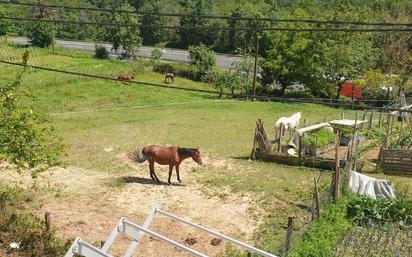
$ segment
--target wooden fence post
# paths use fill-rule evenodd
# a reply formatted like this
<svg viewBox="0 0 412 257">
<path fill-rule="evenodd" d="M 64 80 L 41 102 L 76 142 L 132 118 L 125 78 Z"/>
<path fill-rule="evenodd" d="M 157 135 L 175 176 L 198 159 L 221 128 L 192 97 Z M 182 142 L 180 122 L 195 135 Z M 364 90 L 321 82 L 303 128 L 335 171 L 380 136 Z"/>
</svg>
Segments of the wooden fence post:
<svg viewBox="0 0 412 257">
<path fill-rule="evenodd" d="M 315 177 L 314 178 L 314 188 L 315 204 L 315 208 L 317 220 L 319 220 L 320 216 L 320 206 L 319 202 L 318 193 L 317 181 Z"/>
<path fill-rule="evenodd" d="M 366 117 L 367 112 L 365 108 L 362 118 L 362 121 L 364 121 Z M 360 126 L 361 131 L 363 128 L 363 124 L 364 124 L 363 122 Z"/>
<path fill-rule="evenodd" d="M 302 157 L 303 145 L 303 135 L 302 135 L 300 136 L 299 137 L 299 142 L 298 155 L 300 159 Z"/>
<path fill-rule="evenodd" d="M 344 114 L 345 113 L 341 112 L 341 119 L 344 119 Z"/>
<path fill-rule="evenodd" d="M 392 129 L 393 116 L 389 113 L 388 112 L 387 123 L 387 131 L 385 143 L 384 145 L 384 149 L 388 149 L 388 148 L 390 144 L 390 140 Z"/>
<path fill-rule="evenodd" d="M 286 238 L 285 251 L 286 254 L 284 255 L 286 256 L 288 252 L 290 247 L 291 241 L 293 230 L 293 217 L 288 217 L 288 222 L 286 234 Z"/>
<path fill-rule="evenodd" d="M 282 124 L 280 127 L 278 147 L 277 150 L 277 154 L 280 154 L 281 150 L 281 144 L 283 137 L 284 127 Z"/>
<path fill-rule="evenodd" d="M 402 117 L 401 125 L 400 129 L 399 134 L 398 144 L 400 144 L 402 140 L 403 133 L 404 127 L 404 120 Z"/>
<path fill-rule="evenodd" d="M 378 127 L 381 128 L 382 120 L 382 112 L 380 112 L 379 119 Z"/>
<path fill-rule="evenodd" d="M 373 113 L 375 112 L 371 111 L 371 113 L 369 123 L 369 129 L 373 128 L 372 127 L 373 119 Z"/>
<path fill-rule="evenodd" d="M 340 186 L 340 179 L 339 154 L 340 136 L 340 130 L 337 130 L 337 133 L 335 145 L 335 173 L 334 177 L 333 196 L 334 200 L 336 200 L 339 198 Z"/>
<path fill-rule="evenodd" d="M 51 214 L 50 212 L 46 212 L 44 218 L 45 216 L 45 220 L 46 230 L 49 231 L 50 231 L 51 227 Z"/>
</svg>

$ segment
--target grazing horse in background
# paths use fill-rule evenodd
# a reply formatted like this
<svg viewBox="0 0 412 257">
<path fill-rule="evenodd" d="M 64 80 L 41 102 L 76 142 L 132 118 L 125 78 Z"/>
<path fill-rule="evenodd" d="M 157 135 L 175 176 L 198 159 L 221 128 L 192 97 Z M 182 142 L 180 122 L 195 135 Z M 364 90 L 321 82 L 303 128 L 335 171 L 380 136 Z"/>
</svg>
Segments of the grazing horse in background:
<svg viewBox="0 0 412 257">
<path fill-rule="evenodd" d="M 287 130 L 295 130 L 299 124 L 299 122 L 301 118 L 301 112 L 297 112 L 292 115 L 293 116 L 287 117 L 282 117 L 278 119 L 275 125 L 276 135 L 275 133 L 275 137 L 277 140 L 280 136 L 280 132 L 282 128 L 282 135 L 284 135 Z"/>
<path fill-rule="evenodd" d="M 202 165 L 202 160 L 198 148 L 192 148 L 170 147 L 163 147 L 155 145 L 151 145 L 143 148 L 141 152 L 137 149 L 135 149 L 129 153 L 129 158 L 139 163 L 143 163 L 144 161 L 148 160 L 149 164 L 150 176 L 154 181 L 160 182 L 156 175 L 154 170 L 154 166 L 155 162 L 161 165 L 169 165 L 169 172 L 168 183 L 171 184 L 171 181 L 170 181 L 173 169 L 175 167 L 178 180 L 180 184 L 182 182 L 179 175 L 179 166 L 184 159 L 191 157 L 194 161 L 200 165 Z"/>
<path fill-rule="evenodd" d="M 127 81 L 129 81 L 131 85 L 131 81 L 135 78 L 134 77 L 133 75 L 119 75 L 117 78 L 117 79 L 122 81 L 124 83 Z"/>
<path fill-rule="evenodd" d="M 165 84 L 169 83 L 167 82 L 170 81 L 174 84 L 174 79 L 175 75 L 172 73 L 165 73 Z"/>
</svg>

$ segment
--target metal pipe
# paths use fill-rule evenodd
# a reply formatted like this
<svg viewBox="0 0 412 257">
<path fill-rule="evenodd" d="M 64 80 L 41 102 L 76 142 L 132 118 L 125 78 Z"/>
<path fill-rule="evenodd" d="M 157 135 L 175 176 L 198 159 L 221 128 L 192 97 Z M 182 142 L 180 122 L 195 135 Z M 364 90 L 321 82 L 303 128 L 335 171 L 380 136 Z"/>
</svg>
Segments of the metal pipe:
<svg viewBox="0 0 412 257">
<path fill-rule="evenodd" d="M 74 251 L 74 252 L 83 256 L 100 257 L 113 257 L 113 256 L 104 252 L 92 245 L 80 239 L 78 239 L 77 242 L 78 247 L 77 250 L 75 246 Z"/>
<path fill-rule="evenodd" d="M 245 249 L 256 253 L 266 257 L 278 257 L 269 253 L 254 247 L 239 241 L 235 239 L 233 239 L 220 233 L 213 231 L 209 229 L 193 223 L 189 221 L 179 217 L 175 215 L 162 210 L 160 208 L 156 210 L 159 213 L 186 224 L 197 228 L 213 235 L 220 238 L 230 242 L 241 247 L 245 248 Z"/>
<path fill-rule="evenodd" d="M 142 231 L 150 235 L 163 241 L 176 247 L 180 249 L 188 252 L 192 254 L 193 255 L 201 257 L 208 257 L 208 256 L 203 254 L 177 242 L 167 238 L 157 233 L 147 229 L 143 227 L 133 223 L 125 219 L 124 218 L 123 223 L 125 233 L 131 236 L 133 236 L 128 233 L 126 233 L 127 226 L 129 226 L 135 229 L 135 230 Z"/>
</svg>

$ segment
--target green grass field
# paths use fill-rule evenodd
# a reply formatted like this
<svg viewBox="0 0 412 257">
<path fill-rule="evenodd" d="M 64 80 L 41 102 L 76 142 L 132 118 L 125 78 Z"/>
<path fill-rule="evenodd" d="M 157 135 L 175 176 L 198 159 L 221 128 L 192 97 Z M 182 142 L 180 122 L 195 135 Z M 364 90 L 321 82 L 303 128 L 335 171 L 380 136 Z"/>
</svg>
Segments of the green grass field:
<svg viewBox="0 0 412 257">
<path fill-rule="evenodd" d="M 224 172 L 213 169 L 202 169 L 203 174 L 193 173 L 199 182 L 208 192 L 224 198 L 228 193 L 222 193 L 220 188 L 230 188 L 230 194 L 248 193 L 254 196 L 254 200 L 264 210 L 264 214 L 251 211 L 251 215 L 265 215 L 256 236 L 263 245 L 274 241 L 281 242 L 275 248 L 279 246 L 283 239 L 284 226 L 288 216 L 303 215 L 304 211 L 297 204 L 310 204 L 313 177 L 319 174 L 318 170 L 247 161 L 252 147 L 255 122 L 259 117 L 263 120 L 268 134 L 274 136 L 273 125 L 278 117 L 288 115 L 300 110 L 309 124 L 320 122 L 325 116 L 327 120 L 339 118 L 342 111 L 346 117 L 351 117 L 352 112 L 311 104 L 288 104 L 268 102 L 256 102 L 227 99 L 218 99 L 213 95 L 209 94 L 126 84 L 44 71 L 32 71 L 24 77 L 22 93 L 34 95 L 34 101 L 25 96 L 24 102 L 37 110 L 49 113 L 53 124 L 57 127 L 59 134 L 64 138 L 67 154 L 67 165 L 113 174 L 120 174 L 130 171 L 130 167 L 119 161 L 117 155 L 125 153 L 133 147 L 151 144 L 172 145 L 200 148 L 201 153 L 210 157 L 227 159 L 236 164 L 238 169 Z M 115 77 L 122 73 L 134 73 L 135 80 L 162 83 L 163 75 L 151 71 L 149 61 L 141 60 L 135 63 L 113 60 L 95 60 L 89 54 L 71 51 L 58 50 L 54 55 L 50 50 L 28 48 L 33 57 L 29 63 L 42 66 Z M 18 61 L 18 56 L 26 49 L 17 48 L 4 44 L 0 50 L 9 54 L 0 57 L 4 60 Z M 0 64 L 0 83 L 10 79 L 19 68 Z M 178 78 L 174 84 L 191 88 L 206 88 L 211 89 L 209 85 Z M 329 174 L 322 176 L 321 187 L 329 183 Z M 112 152 L 103 151 L 107 146 L 114 147 Z M 117 187 L 122 187 L 117 183 L 111 183 Z"/>
</svg>

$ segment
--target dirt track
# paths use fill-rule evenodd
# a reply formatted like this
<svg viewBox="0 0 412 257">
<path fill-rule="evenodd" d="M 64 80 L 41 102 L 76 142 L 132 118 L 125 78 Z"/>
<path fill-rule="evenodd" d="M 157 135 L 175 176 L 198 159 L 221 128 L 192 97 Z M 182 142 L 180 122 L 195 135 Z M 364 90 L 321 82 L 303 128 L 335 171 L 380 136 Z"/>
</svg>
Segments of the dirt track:
<svg viewBox="0 0 412 257">
<path fill-rule="evenodd" d="M 154 204 L 159 200 L 163 209 L 177 214 L 194 222 L 241 240 L 248 241 L 257 225 L 257 221 L 252 220 L 247 214 L 251 200 L 245 196 L 240 197 L 232 194 L 224 199 L 217 197 L 208 197 L 196 181 L 195 175 L 192 171 L 196 164 L 190 161 L 185 161 L 181 167 L 182 184 L 167 185 L 154 183 L 149 179 L 147 164 L 137 165 L 130 162 L 123 155 L 118 158 L 133 168 L 133 172 L 116 176 L 97 171 L 85 170 L 77 167 L 57 168 L 47 172 L 36 182 L 36 186 L 45 192 L 41 198 L 41 205 L 33 208 L 41 218 L 47 210 L 52 213 L 52 224 L 62 238 L 69 239 L 79 236 L 87 241 L 97 245 L 109 235 L 112 229 L 121 217 L 125 217 L 141 225 Z M 199 231 L 159 215 L 151 225 L 151 229 L 182 243 L 189 238 L 195 238 L 197 242 L 192 247 L 210 256 L 215 256 L 224 251 L 225 245 L 221 244 L 214 246 L 209 242 L 214 238 Z M 146 236 L 136 252 L 135 256 L 185 256 L 181 251 L 151 238 Z M 121 240 L 116 240 L 110 252 L 116 256 L 124 253 L 130 240 L 122 236 Z M 212 162 L 206 157 L 203 161 L 209 165 L 231 167 L 224 159 Z M 161 180 L 166 181 L 167 172 L 165 167 L 156 166 L 156 172 Z M 121 187 L 112 187 L 108 185 L 116 180 L 125 180 L 125 185 Z M 172 180 L 176 180 L 174 173 Z"/>
</svg>

